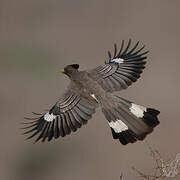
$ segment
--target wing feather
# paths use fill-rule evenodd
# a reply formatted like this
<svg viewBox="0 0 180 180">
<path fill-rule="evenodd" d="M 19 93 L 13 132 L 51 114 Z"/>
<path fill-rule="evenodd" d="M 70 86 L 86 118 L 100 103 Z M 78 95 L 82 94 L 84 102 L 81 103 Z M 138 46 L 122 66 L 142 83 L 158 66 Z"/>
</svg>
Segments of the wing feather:
<svg viewBox="0 0 180 180">
<path fill-rule="evenodd" d="M 145 46 L 138 48 L 139 44 L 139 40 L 131 49 L 131 38 L 128 42 L 126 48 L 124 45 L 124 40 L 123 40 L 119 51 L 117 54 L 117 46 L 115 43 L 114 48 L 114 56 L 109 57 L 109 62 L 96 68 L 89 71 L 88 72 L 90 77 L 98 82 L 102 87 L 102 88 L 108 92 L 121 91 L 119 90 L 125 89 L 132 84 L 132 83 L 137 81 L 140 77 L 140 75 L 145 67 L 146 61 L 144 60 L 148 57 L 145 55 L 149 52 L 147 51 L 142 52 L 145 47 Z M 117 83 L 118 80 L 119 86 Z"/>
<path fill-rule="evenodd" d="M 58 138 L 59 136 L 63 137 L 73 132 L 78 131 L 76 130 L 82 126 L 82 125 L 87 124 L 88 121 L 92 116 L 94 114 L 98 104 L 96 101 L 91 101 L 92 97 L 88 94 L 79 94 L 80 90 L 75 84 L 71 82 L 68 88 L 62 96 L 50 110 L 42 115 L 41 117 L 37 118 L 25 118 L 32 121 L 26 123 L 22 123 L 26 125 L 23 129 L 27 130 L 23 133 L 26 134 L 32 133 L 33 134 L 26 139 L 30 139 L 35 136 L 39 133 L 39 135 L 34 142 L 38 142 L 40 139 L 43 143 L 46 139 L 50 141 L 54 138 Z M 110 71 L 108 70 L 112 67 L 109 67 L 105 70 L 103 68 L 100 70 L 105 71 Z"/>
<path fill-rule="evenodd" d="M 61 115 L 57 116 L 58 120 L 58 125 L 61 138 L 62 137 L 66 136 L 65 135 L 65 133 L 63 127 L 63 121 L 61 117 L 59 116 Z"/>
<path fill-rule="evenodd" d="M 48 141 L 49 141 L 53 138 L 54 134 L 54 128 L 53 130 L 54 124 L 54 122 L 55 120 L 51 122 L 50 125 L 48 133 Z"/>
<path fill-rule="evenodd" d="M 44 142 L 48 136 L 48 131 L 50 127 L 50 121 L 49 123 L 48 121 L 47 126 L 42 136 L 42 142 Z"/>
<path fill-rule="evenodd" d="M 74 110 L 70 110 L 72 111 L 69 111 L 70 116 L 72 117 L 72 122 L 74 125 L 75 126 L 77 127 L 75 128 L 81 128 L 82 124 L 81 121 L 78 120 L 78 116 L 76 116 L 76 112 L 75 114 Z"/>
<path fill-rule="evenodd" d="M 69 135 L 70 133 L 71 132 L 69 127 L 68 127 L 66 119 L 64 114 L 60 114 L 60 116 L 62 120 L 62 124 L 64 132 L 67 136 L 68 133 Z"/>
<path fill-rule="evenodd" d="M 60 136 L 58 125 L 58 118 L 56 117 L 54 121 L 54 137 L 57 138 Z"/>
<path fill-rule="evenodd" d="M 43 127 L 41 132 L 40 133 L 40 134 L 36 140 L 35 141 L 35 142 L 39 141 L 42 137 L 44 133 L 44 131 L 45 131 L 48 124 L 48 122 L 45 122 L 44 127 Z M 31 138 L 31 137 L 30 136 L 30 138 Z"/>
</svg>

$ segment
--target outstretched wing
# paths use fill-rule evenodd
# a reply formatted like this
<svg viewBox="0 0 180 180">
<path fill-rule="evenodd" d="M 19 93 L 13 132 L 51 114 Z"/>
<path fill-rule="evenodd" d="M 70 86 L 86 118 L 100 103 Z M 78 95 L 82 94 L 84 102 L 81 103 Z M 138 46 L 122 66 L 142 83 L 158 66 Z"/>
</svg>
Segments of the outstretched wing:
<svg viewBox="0 0 180 180">
<path fill-rule="evenodd" d="M 108 52 L 109 58 L 108 62 L 105 62 L 105 64 L 98 67 L 89 71 L 88 72 L 90 77 L 97 81 L 102 87 L 105 91 L 111 92 L 118 91 L 122 89 L 125 89 L 138 79 L 140 78 L 140 75 L 145 67 L 146 61 L 144 60 L 148 57 L 145 55 L 149 52 L 147 51 L 142 52 L 145 46 L 138 48 L 139 42 L 138 42 L 131 48 L 130 49 L 131 44 L 131 40 L 130 39 L 126 47 L 124 49 L 124 41 L 123 39 L 119 52 L 117 50 L 117 46 L 118 45 L 114 44 L 114 52 L 113 57 L 109 51 Z"/>
<path fill-rule="evenodd" d="M 23 134 L 27 134 L 32 133 L 27 139 L 29 139 L 39 134 L 39 135 L 35 141 L 36 142 L 40 140 L 42 140 L 43 143 L 47 138 L 49 142 L 54 136 L 54 138 L 58 138 L 59 136 L 63 137 L 72 132 L 74 132 L 83 125 L 87 123 L 87 121 L 93 116 L 91 115 L 95 113 L 95 109 L 97 108 L 98 104 L 96 100 L 88 94 L 85 93 L 87 92 L 80 93 L 80 89 L 78 92 L 78 87 L 74 84 L 71 82 L 68 88 L 64 94 L 50 110 L 50 111 L 44 114 L 42 114 L 42 116 L 38 118 L 24 118 L 29 120 L 33 120 L 34 121 L 24 123 L 24 124 L 28 124 L 28 126 L 23 128 L 28 130 Z"/>
</svg>

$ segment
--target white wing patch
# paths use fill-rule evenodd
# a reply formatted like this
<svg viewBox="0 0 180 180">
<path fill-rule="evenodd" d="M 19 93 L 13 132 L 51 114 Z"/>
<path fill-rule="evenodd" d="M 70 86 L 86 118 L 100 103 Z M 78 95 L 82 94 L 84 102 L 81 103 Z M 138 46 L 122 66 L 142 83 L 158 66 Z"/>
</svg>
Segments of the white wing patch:
<svg viewBox="0 0 180 180">
<path fill-rule="evenodd" d="M 144 116 L 144 112 L 148 111 L 147 110 L 147 108 L 143 106 L 142 106 L 132 103 L 132 106 L 130 108 L 131 113 L 133 113 L 136 117 L 141 118 Z"/>
<path fill-rule="evenodd" d="M 56 117 L 52 112 L 50 115 L 48 111 L 44 116 L 44 120 L 48 121 L 49 122 L 53 121 Z"/>
<path fill-rule="evenodd" d="M 120 64 L 124 62 L 124 59 L 118 58 L 114 59 L 113 58 L 112 62 L 115 62 Z"/>
<path fill-rule="evenodd" d="M 93 94 L 91 94 L 91 98 L 92 96 L 98 103 L 98 101 L 95 95 Z"/>
<path fill-rule="evenodd" d="M 114 130 L 116 133 L 120 133 L 120 132 L 128 130 L 128 126 L 120 120 L 118 120 L 114 122 L 112 121 L 113 122 L 109 122 L 109 126 L 114 129 Z"/>
</svg>

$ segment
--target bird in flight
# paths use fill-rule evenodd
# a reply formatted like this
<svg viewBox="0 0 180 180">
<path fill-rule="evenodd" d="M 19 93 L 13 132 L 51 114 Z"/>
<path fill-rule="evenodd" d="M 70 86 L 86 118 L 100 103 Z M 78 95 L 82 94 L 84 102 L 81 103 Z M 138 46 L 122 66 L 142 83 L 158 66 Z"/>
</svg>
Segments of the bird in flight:
<svg viewBox="0 0 180 180">
<path fill-rule="evenodd" d="M 126 46 L 123 40 L 119 51 L 116 46 L 118 45 L 114 44 L 114 50 L 113 54 L 108 51 L 109 59 L 102 65 L 90 70 L 79 71 L 79 65 L 77 64 L 67 65 L 61 72 L 70 78 L 70 82 L 67 88 L 63 94 L 49 111 L 43 114 L 33 113 L 36 115 L 41 115 L 37 118 L 25 118 L 33 121 L 25 122 L 28 126 L 23 128 L 28 130 L 23 134 L 27 134 L 31 133 L 27 140 L 36 136 L 35 142 L 48 140 L 49 141 L 55 138 L 63 137 L 76 131 L 88 122 L 92 117 L 98 107 L 100 107 L 107 121 L 112 132 L 113 139 L 117 139 L 124 145 L 135 142 L 138 140 L 142 141 L 146 136 L 152 132 L 155 127 L 160 123 L 157 117 L 160 112 L 158 110 L 151 108 L 142 106 L 118 96 L 113 93 L 125 89 L 126 89 L 134 82 L 136 82 L 140 77 L 140 75 L 145 67 L 147 55 L 148 51 L 144 51 L 144 46 L 140 48 L 138 42 L 133 46 L 131 46 L 131 40 L 129 40 Z"/>
</svg>

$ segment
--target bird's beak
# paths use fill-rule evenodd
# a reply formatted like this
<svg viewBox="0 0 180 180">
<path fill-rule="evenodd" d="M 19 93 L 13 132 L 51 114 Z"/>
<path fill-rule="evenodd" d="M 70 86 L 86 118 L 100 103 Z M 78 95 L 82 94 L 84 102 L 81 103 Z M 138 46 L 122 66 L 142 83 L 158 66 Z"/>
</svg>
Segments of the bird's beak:
<svg viewBox="0 0 180 180">
<path fill-rule="evenodd" d="M 62 70 L 59 71 L 62 73 L 64 73 L 65 72 L 63 68 Z"/>
</svg>

